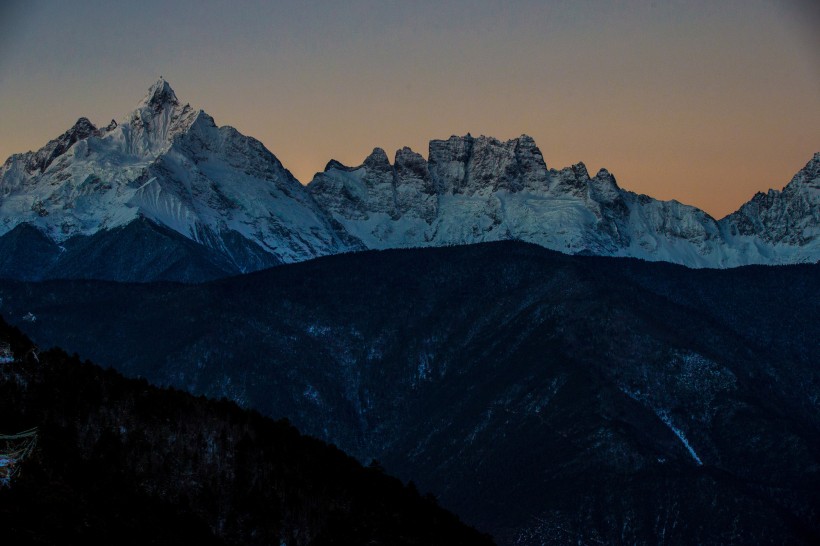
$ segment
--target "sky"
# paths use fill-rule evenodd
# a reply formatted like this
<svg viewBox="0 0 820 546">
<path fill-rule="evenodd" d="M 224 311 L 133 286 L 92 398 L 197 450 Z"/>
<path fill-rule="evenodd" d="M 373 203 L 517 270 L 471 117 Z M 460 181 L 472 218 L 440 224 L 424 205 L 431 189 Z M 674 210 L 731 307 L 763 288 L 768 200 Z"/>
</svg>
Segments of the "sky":
<svg viewBox="0 0 820 546">
<path fill-rule="evenodd" d="M 0 5 L 0 161 L 17 152 L 36 150 L 84 116 L 98 125 L 125 118 L 161 75 L 173 86 L 179 99 L 263 142 L 303 184 L 332 159 L 356 166 L 378 145 L 389 153 L 407 145 L 426 156 L 429 140 L 469 133 L 506 140 L 526 133 L 534 138 L 550 168 L 561 168 L 583 160 L 592 174 L 605 166 L 625 189 L 698 206 L 717 218 L 732 212 L 756 192 L 782 188 L 820 146 L 820 3 L 802 0 L 644 1 L 389 1 L 116 1 L 3 1 Z"/>
</svg>

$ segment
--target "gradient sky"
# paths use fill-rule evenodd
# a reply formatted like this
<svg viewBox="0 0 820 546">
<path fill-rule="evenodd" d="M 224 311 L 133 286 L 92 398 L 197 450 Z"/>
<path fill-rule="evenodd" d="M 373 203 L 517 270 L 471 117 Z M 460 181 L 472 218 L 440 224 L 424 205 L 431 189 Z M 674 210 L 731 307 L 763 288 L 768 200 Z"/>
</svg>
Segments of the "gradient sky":
<svg viewBox="0 0 820 546">
<path fill-rule="evenodd" d="M 820 2 L 780 0 L 567 2 L 561 1 L 218 1 L 3 1 L 0 5 L 0 158 L 40 147 L 85 115 L 98 125 L 124 118 L 161 74 L 171 83 L 180 99 L 208 112 L 216 119 L 262 141 L 304 184 L 332 158 L 356 166 L 377 145 L 392 153 L 406 144 L 426 156 L 428 140 L 469 133 L 507 139 L 526 133 L 534 137 L 549 167 L 560 168 L 582 160 L 592 173 L 606 166 L 626 189 L 699 206 L 719 219 L 760 191 L 784 186 L 820 146 Z"/>
</svg>

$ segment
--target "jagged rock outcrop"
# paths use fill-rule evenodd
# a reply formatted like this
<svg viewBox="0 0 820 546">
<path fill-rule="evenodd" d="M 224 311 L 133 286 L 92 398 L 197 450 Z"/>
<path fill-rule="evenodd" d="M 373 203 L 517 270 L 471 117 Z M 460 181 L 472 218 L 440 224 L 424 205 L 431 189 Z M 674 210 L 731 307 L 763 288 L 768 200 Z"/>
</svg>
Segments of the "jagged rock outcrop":
<svg viewBox="0 0 820 546">
<path fill-rule="evenodd" d="M 509 239 L 523 240 L 564 252 L 614 256 L 627 256 L 672 262 L 694 267 L 729 267 L 757 263 L 816 262 L 820 257 L 820 244 L 817 237 L 820 221 L 816 157 L 783 191 L 760 194 L 738 212 L 719 222 L 699 209 L 673 201 L 660 201 L 619 188 L 614 176 L 604 168 L 591 178 L 583 162 L 560 170 L 548 169 L 533 139 L 526 135 L 504 142 L 488 137 L 465 136 L 430 142 L 428 161 L 406 148 L 397 152 L 392 170 L 380 148 L 360 166 L 351 168 L 332 161 L 308 186 L 315 200 L 340 224 L 369 248 L 437 246 Z"/>
<path fill-rule="evenodd" d="M 722 221 L 733 236 L 754 238 L 778 247 L 804 247 L 816 242 L 820 232 L 820 153 L 816 153 L 804 168 L 794 176 L 790 183 L 781 191 L 770 190 L 766 193 L 759 192 L 752 199 Z"/>
</svg>

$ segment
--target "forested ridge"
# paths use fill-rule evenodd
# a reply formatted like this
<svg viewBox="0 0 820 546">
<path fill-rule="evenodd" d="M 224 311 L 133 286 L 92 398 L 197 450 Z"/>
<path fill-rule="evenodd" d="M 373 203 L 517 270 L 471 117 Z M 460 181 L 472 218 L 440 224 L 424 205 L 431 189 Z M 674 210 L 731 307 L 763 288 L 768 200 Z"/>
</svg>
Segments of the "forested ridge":
<svg viewBox="0 0 820 546">
<path fill-rule="evenodd" d="M 214 401 L 177 391 L 152 387 L 144 380 L 131 380 L 55 349 L 37 353 L 24 335 L 0 319 L 0 339 L 9 343 L 17 360 L 0 367 L 0 433 L 37 427 L 37 448 L 20 466 L 11 486 L 0 488 L 0 518 L 4 544 L 183 544 L 491 544 L 492 540 L 460 523 L 456 517 L 437 506 L 434 497 L 421 495 L 413 486 L 386 475 L 377 462 L 367 469 L 335 447 L 301 434 L 285 420 L 274 421 L 226 400 Z"/>
<path fill-rule="evenodd" d="M 43 347 L 57 345 L 130 376 L 217 399 L 225 397 L 274 419 L 287 418 L 301 431 L 336 445 L 365 464 L 376 458 L 390 474 L 435 494 L 440 504 L 503 545 L 581 544 L 816 544 L 820 535 L 820 416 L 818 410 L 820 339 L 818 265 L 702 270 L 636 260 L 566 255 L 514 241 L 456 247 L 365 252 L 333 256 L 202 284 L 155 283 L 135 284 L 80 280 L 29 282 L 0 281 L 1 313 Z"/>
</svg>

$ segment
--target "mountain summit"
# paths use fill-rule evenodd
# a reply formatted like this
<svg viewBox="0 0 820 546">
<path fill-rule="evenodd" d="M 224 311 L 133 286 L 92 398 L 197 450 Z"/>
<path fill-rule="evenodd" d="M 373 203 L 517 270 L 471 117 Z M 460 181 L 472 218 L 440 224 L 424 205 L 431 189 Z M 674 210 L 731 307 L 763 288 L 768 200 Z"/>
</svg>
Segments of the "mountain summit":
<svg viewBox="0 0 820 546">
<path fill-rule="evenodd" d="M 297 261 L 354 248 L 346 235 L 332 226 L 305 189 L 258 140 L 244 136 L 231 127 L 218 127 L 208 114 L 181 102 L 167 81 L 160 79 L 150 89 L 134 111 L 100 131 L 83 117 L 74 127 L 36 152 L 13 155 L 0 169 L 0 244 L 6 251 L 0 269 L 7 276 L 29 278 L 72 276 L 142 281 L 158 279 L 196 281 Z M 14 251 L 26 247 L 41 249 L 41 254 L 24 259 Z M 34 270 L 16 271 L 23 262 L 35 264 Z"/>
<path fill-rule="evenodd" d="M 526 135 L 504 142 L 489 137 L 457 136 L 429 143 L 428 160 L 407 147 L 396 151 L 392 165 L 384 150 L 376 147 L 359 167 L 347 167 L 334 160 L 305 187 L 258 141 L 227 126 L 219 127 L 208 114 L 180 101 L 169 83 L 160 77 L 129 115 L 100 129 L 85 118 L 37 151 L 13 155 L 0 168 L 0 276 L 28 279 L 75 277 L 136 281 L 165 280 L 198 281 L 351 250 L 435 246 L 510 239 L 526 241 L 564 252 L 663 260 L 695 267 L 730 267 L 752 263 L 777 264 L 820 260 L 820 153 L 782 190 L 759 194 L 733 214 L 718 222 L 700 209 L 672 201 L 660 201 L 622 189 L 605 168 L 591 178 L 583 162 L 560 170 L 549 169 L 533 139 Z"/>
<path fill-rule="evenodd" d="M 161 77 L 158 81 L 150 87 L 148 93 L 140 104 L 150 106 L 157 108 L 161 108 L 166 105 L 177 106 L 179 102 L 174 91 L 171 87 L 169 83 Z"/>
</svg>

